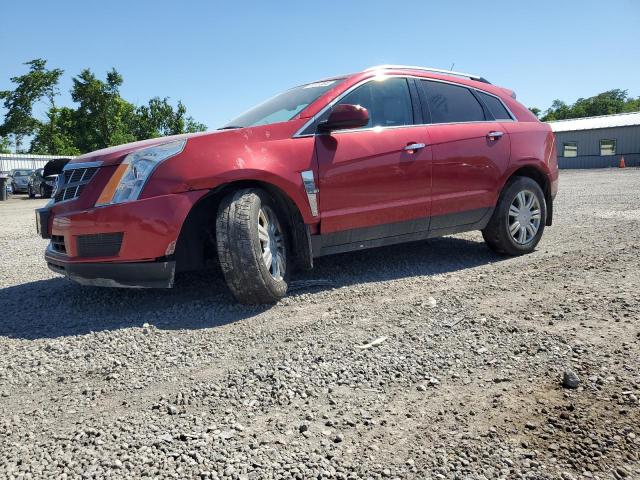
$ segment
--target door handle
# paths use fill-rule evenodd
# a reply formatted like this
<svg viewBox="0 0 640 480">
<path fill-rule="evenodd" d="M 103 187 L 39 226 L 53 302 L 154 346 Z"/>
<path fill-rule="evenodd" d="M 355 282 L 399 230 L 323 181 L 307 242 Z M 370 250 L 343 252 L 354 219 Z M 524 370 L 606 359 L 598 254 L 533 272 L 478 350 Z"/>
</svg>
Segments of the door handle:
<svg viewBox="0 0 640 480">
<path fill-rule="evenodd" d="M 490 131 L 486 136 L 488 139 L 494 141 L 500 139 L 504 134 L 503 132 L 499 131 Z"/>
<path fill-rule="evenodd" d="M 410 143 L 404 147 L 404 150 L 407 151 L 412 152 L 423 148 L 426 147 L 426 144 L 422 143 Z"/>
</svg>

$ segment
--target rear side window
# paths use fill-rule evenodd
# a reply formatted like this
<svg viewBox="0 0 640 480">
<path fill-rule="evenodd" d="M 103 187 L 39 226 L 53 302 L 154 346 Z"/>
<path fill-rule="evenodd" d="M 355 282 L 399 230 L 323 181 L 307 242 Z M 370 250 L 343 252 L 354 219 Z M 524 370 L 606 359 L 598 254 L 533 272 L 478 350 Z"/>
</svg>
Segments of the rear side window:
<svg viewBox="0 0 640 480">
<path fill-rule="evenodd" d="M 432 123 L 447 123 L 460 122 L 481 121 L 485 120 L 484 110 L 476 98 L 468 88 L 445 83 L 425 80 L 421 80 L 422 87 L 426 96 L 431 116 Z"/>
<path fill-rule="evenodd" d="M 497 98 L 491 95 L 481 92 L 477 92 L 493 116 L 497 120 L 511 120 L 512 118 L 506 109 L 501 101 Z"/>
</svg>

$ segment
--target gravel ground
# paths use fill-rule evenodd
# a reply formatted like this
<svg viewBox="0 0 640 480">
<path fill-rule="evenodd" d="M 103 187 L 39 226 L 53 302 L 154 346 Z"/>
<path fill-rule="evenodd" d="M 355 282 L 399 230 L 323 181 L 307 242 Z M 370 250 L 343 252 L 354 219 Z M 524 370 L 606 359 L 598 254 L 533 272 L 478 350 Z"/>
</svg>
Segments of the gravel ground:
<svg viewBox="0 0 640 480">
<path fill-rule="evenodd" d="M 33 209 L 45 202 L 17 196 L 0 205 L 0 472 L 2 478 L 404 478 L 513 479 L 640 478 L 640 169 L 615 170 L 562 172 L 554 226 L 547 230 L 535 254 L 504 259 L 488 251 L 477 232 L 424 242 L 318 259 L 316 269 L 297 280 L 290 295 L 273 308 L 236 306 L 219 278 L 211 274 L 183 276 L 170 292 L 82 288 L 48 271 L 41 256 L 46 243 L 35 235 Z"/>
</svg>

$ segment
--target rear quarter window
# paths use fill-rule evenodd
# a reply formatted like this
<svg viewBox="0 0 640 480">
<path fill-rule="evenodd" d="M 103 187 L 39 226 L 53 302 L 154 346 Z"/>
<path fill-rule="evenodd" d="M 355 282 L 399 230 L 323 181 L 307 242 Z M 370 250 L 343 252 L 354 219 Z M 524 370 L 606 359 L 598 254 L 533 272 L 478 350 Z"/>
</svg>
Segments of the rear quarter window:
<svg viewBox="0 0 640 480">
<path fill-rule="evenodd" d="M 511 120 L 513 119 L 501 101 L 497 98 L 491 95 L 478 91 L 479 95 L 493 116 L 497 120 Z"/>
</svg>

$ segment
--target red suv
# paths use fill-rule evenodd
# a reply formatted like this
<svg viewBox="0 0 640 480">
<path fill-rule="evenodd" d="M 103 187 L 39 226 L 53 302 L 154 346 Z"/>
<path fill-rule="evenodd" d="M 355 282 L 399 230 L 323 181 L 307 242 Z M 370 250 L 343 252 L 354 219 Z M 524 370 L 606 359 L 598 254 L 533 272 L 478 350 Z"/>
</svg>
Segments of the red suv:
<svg viewBox="0 0 640 480">
<path fill-rule="evenodd" d="M 49 268 L 83 284 L 120 287 L 172 287 L 176 272 L 203 268 L 218 260 L 231 293 L 242 303 L 272 303 L 285 295 L 290 272 L 296 268 L 311 269 L 315 257 L 354 250 L 420 240 L 470 230 L 481 230 L 488 245 L 500 254 L 519 255 L 533 251 L 547 225 L 551 225 L 558 175 L 554 136 L 549 128 L 516 100 L 512 91 L 493 85 L 479 76 L 421 67 L 388 65 L 295 87 L 251 109 L 215 132 L 152 139 L 89 153 L 64 165 L 52 202 L 37 212 L 37 226 L 43 237 L 51 239 L 45 255 Z"/>
</svg>

